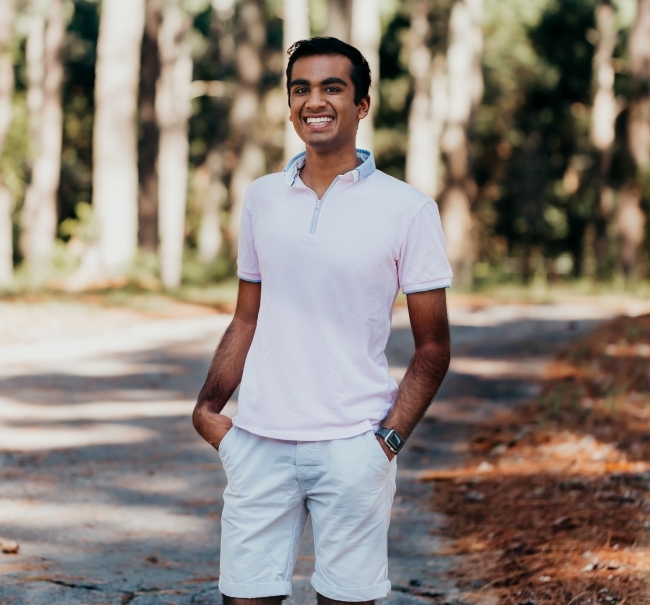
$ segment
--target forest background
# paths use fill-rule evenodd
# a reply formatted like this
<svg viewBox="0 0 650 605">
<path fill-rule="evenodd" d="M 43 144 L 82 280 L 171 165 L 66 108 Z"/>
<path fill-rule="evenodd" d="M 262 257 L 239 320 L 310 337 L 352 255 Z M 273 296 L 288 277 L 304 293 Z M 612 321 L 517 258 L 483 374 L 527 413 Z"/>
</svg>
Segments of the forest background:
<svg viewBox="0 0 650 605">
<path fill-rule="evenodd" d="M 650 205 L 650 0 L 4 0 L 0 2 L 0 290 L 120 288 L 173 289 L 189 285 L 204 288 L 234 275 L 241 203 L 247 184 L 268 171 L 278 171 L 301 147 L 288 119 L 284 74 L 287 48 L 296 40 L 314 35 L 334 35 L 359 47 L 373 69 L 373 113 L 359 131 L 359 146 L 373 150 L 379 168 L 416 186 L 438 201 L 458 287 L 478 289 L 504 283 L 527 284 L 594 283 L 626 285 L 642 283 L 650 271 L 648 237 Z"/>
</svg>

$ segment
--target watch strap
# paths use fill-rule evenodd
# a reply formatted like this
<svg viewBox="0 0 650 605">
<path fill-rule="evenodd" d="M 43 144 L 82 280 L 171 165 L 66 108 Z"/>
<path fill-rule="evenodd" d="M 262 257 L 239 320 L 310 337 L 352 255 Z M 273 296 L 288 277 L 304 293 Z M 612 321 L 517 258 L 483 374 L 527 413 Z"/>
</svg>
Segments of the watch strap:
<svg viewBox="0 0 650 605">
<path fill-rule="evenodd" d="M 390 429 L 383 427 L 379 427 L 375 432 L 375 434 L 385 439 L 390 433 L 392 429 Z"/>
<path fill-rule="evenodd" d="M 375 434 L 381 437 L 384 441 L 390 450 L 397 454 L 401 450 L 405 442 L 405 440 L 393 429 L 389 429 L 385 427 L 379 427 L 375 432 Z M 394 445 L 390 443 L 389 439 L 392 435 L 397 436 L 398 444 Z"/>
</svg>

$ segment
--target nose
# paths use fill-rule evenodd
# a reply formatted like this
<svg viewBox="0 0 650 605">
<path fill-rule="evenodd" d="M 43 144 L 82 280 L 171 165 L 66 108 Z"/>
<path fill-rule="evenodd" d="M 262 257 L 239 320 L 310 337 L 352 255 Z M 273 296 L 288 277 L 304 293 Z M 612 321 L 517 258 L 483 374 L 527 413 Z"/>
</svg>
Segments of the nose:
<svg viewBox="0 0 650 605">
<path fill-rule="evenodd" d="M 318 88 L 311 89 L 311 91 L 307 100 L 306 99 L 305 108 L 310 111 L 315 112 L 324 108 L 326 103 L 324 97 L 322 93 Z"/>
</svg>

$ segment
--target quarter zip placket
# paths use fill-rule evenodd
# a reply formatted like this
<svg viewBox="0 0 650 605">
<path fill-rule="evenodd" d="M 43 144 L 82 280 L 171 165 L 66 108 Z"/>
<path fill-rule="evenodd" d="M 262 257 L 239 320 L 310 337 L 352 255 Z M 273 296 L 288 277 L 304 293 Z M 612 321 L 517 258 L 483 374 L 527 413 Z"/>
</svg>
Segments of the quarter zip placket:
<svg viewBox="0 0 650 605">
<path fill-rule="evenodd" d="M 330 186 L 326 191 L 321 199 L 318 199 L 316 193 L 311 190 L 313 194 L 317 201 L 312 217 L 309 232 L 310 236 L 316 234 L 320 212 L 323 204 L 326 198 L 337 182 L 340 178 L 338 175 L 334 180 Z"/>
</svg>

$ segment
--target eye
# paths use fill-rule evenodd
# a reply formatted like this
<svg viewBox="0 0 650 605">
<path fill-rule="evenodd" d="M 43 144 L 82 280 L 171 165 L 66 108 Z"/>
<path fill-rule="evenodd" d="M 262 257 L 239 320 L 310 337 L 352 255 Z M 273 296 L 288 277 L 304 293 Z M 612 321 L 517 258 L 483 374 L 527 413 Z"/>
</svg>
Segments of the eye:
<svg viewBox="0 0 650 605">
<path fill-rule="evenodd" d="M 338 87 L 334 86 L 330 86 L 326 88 L 325 87 L 325 92 L 332 92 L 337 93 L 335 92 L 340 92 L 341 89 Z"/>
<path fill-rule="evenodd" d="M 294 94 L 304 94 L 309 91 L 308 90 L 306 87 L 299 87 L 294 89 Z"/>
</svg>

